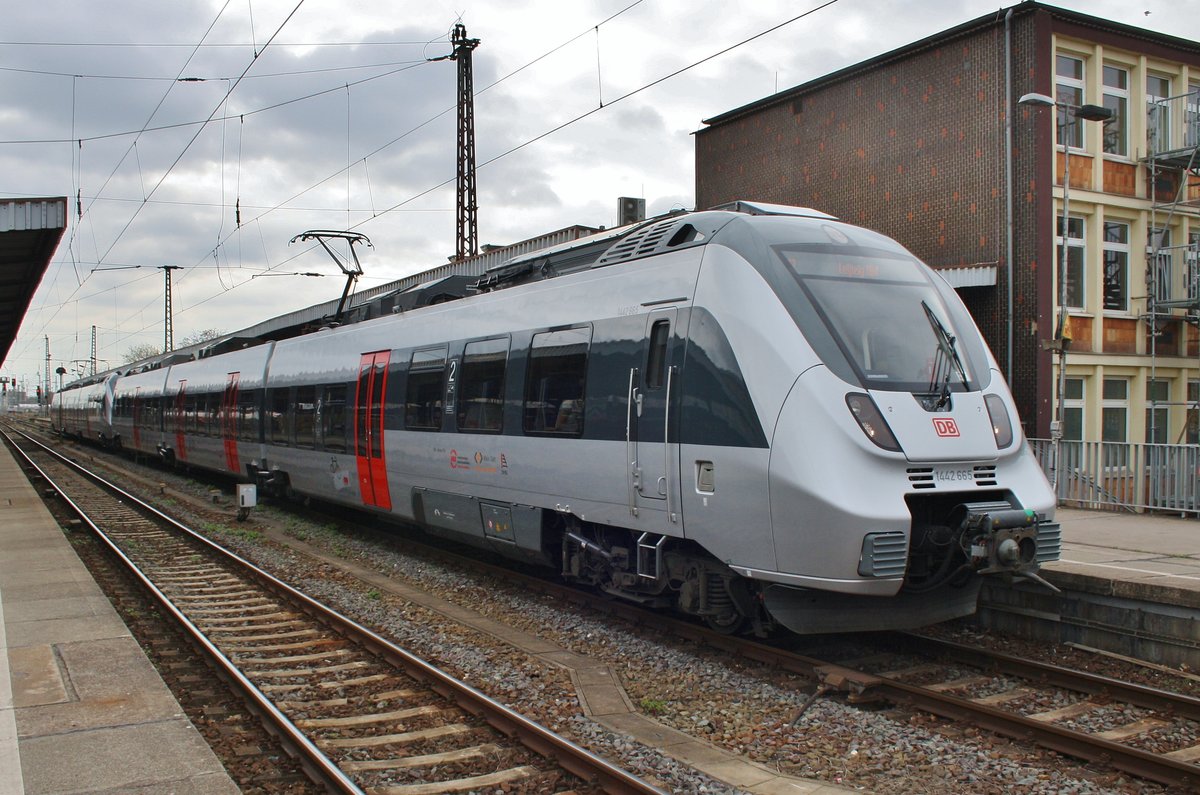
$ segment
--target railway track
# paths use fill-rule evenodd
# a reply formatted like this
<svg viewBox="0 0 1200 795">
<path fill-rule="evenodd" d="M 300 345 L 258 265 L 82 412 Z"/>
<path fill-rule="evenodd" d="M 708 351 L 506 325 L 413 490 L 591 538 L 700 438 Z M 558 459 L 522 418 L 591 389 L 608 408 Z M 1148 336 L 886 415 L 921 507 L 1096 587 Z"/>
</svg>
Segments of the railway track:
<svg viewBox="0 0 1200 795">
<path fill-rule="evenodd" d="M 331 791 L 415 795 L 501 788 L 508 792 L 562 792 L 661 793 L 656 788 L 535 723 L 284 584 L 109 483 L 25 436 L 20 445 L 6 433 L 5 438 L 113 551 L 154 596 L 164 613 L 173 616 L 228 680 L 234 682 L 251 708 L 300 760 L 309 776 Z"/>
<path fill-rule="evenodd" d="M 850 643 L 857 651 L 823 649 L 807 654 L 744 638 L 727 636 L 627 604 L 430 547 L 429 554 L 452 559 L 455 566 L 475 569 L 517 584 L 521 590 L 550 594 L 557 601 L 581 604 L 718 649 L 804 676 L 816 684 L 813 699 L 840 694 L 852 702 L 891 702 L 1079 758 L 1184 790 L 1200 788 L 1200 699 L 970 647 L 914 636 L 896 636 L 883 641 L 856 639 Z"/>
<path fill-rule="evenodd" d="M 453 559 L 455 567 L 475 569 L 515 583 L 524 591 L 552 594 L 555 602 L 573 602 L 688 640 L 801 675 L 816 684 L 812 699 L 840 694 L 852 703 L 892 703 L 981 729 L 1187 791 L 1200 788 L 1200 698 L 919 635 L 902 634 L 845 638 L 833 642 L 844 650 L 826 648 L 810 654 L 743 637 L 731 636 L 596 594 L 437 549 L 429 549 L 431 555 Z M 410 538 L 404 544 L 410 552 L 414 544 Z"/>
</svg>

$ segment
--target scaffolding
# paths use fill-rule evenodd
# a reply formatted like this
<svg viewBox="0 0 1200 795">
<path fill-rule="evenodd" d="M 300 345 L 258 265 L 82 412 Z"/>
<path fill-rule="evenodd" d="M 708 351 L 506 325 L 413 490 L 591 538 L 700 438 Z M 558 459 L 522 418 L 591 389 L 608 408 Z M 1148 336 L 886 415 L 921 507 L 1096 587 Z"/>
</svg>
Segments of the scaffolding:
<svg viewBox="0 0 1200 795">
<path fill-rule="evenodd" d="M 1145 165 L 1150 209 L 1149 233 L 1146 248 L 1146 278 L 1147 294 L 1145 319 L 1149 331 L 1150 383 L 1157 384 L 1158 355 L 1187 356 L 1195 341 L 1197 371 L 1200 375 L 1200 90 L 1193 86 L 1188 94 L 1150 100 L 1147 104 Z M 1188 379 L 1186 406 L 1188 417 L 1178 439 L 1165 441 L 1182 442 L 1188 428 L 1200 414 L 1200 387 L 1193 390 Z M 1161 400 L 1156 392 L 1148 396 L 1150 410 L 1146 441 L 1156 441 L 1158 409 L 1181 404 L 1177 401 Z M 1172 240 L 1173 222 L 1185 215 L 1193 219 L 1185 239 Z M 1169 352 L 1158 350 L 1167 330 L 1174 326 L 1182 332 Z M 1198 330 L 1194 335 L 1187 331 L 1188 325 Z"/>
</svg>

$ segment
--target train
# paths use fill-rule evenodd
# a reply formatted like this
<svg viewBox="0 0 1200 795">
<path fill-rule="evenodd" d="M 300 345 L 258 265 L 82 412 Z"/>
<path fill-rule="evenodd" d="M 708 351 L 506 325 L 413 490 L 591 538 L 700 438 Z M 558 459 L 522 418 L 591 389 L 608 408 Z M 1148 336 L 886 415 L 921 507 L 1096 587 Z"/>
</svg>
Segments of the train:
<svg viewBox="0 0 1200 795">
<path fill-rule="evenodd" d="M 50 415 L 59 431 L 257 484 L 268 495 L 314 498 L 379 514 L 507 558 L 557 570 L 562 577 L 647 606 L 683 612 L 725 632 L 842 632 L 921 627 L 974 613 L 983 580 L 1041 582 L 1040 566 L 1059 557 L 1061 540 L 1053 493 L 1021 430 L 1012 396 L 980 332 L 953 287 L 898 242 L 813 209 L 742 201 L 709 210 L 676 212 L 513 258 L 436 301 L 411 300 L 393 314 L 277 340 L 228 338 L 191 353 L 170 355 L 75 382 L 57 393 Z"/>
</svg>

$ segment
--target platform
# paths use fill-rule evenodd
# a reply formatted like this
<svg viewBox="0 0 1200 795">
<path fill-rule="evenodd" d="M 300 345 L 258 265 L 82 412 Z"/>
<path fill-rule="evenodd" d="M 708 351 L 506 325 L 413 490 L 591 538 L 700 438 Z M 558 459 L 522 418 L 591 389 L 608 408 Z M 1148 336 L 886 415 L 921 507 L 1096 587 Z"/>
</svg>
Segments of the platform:
<svg viewBox="0 0 1200 795">
<path fill-rule="evenodd" d="M 1200 520 L 1169 515 L 1059 508 L 1056 517 L 1063 529 L 1063 550 L 1060 560 L 1047 568 L 1051 571 L 1103 579 L 1112 579 L 1153 588 L 1175 588 L 1200 592 Z"/>
<path fill-rule="evenodd" d="M 94 792 L 236 793 L 240 791 L 186 715 L 71 547 L 7 448 L 0 447 L 0 795 Z"/>
<path fill-rule="evenodd" d="M 1063 529 L 1063 545 L 1060 560 L 1043 567 L 1042 574 L 1061 594 L 1041 586 L 1024 584 L 1014 588 L 999 584 L 986 585 L 980 601 L 979 623 L 998 631 L 1051 642 L 1066 643 L 1164 665 L 1200 671 L 1200 520 L 1170 515 L 1060 508 L 1055 515 Z"/>
</svg>

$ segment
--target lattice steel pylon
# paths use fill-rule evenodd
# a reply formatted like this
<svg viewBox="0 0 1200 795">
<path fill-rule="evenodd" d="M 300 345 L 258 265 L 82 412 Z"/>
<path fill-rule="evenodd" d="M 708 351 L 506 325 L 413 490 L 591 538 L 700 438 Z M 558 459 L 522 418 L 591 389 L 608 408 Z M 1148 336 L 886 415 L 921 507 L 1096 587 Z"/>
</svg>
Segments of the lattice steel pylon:
<svg viewBox="0 0 1200 795">
<path fill-rule="evenodd" d="M 455 48 L 448 58 L 457 62 L 457 120 L 457 154 L 457 235 L 456 260 L 478 254 L 477 205 L 473 92 L 472 52 L 480 43 L 480 39 L 467 39 L 465 27 L 461 22 L 454 25 L 451 42 Z"/>
<path fill-rule="evenodd" d="M 164 270 L 165 278 L 165 316 L 164 353 L 167 353 L 173 350 L 173 310 L 172 287 L 172 279 L 171 272 L 182 268 L 183 266 L 165 265 L 159 267 Z"/>
</svg>

